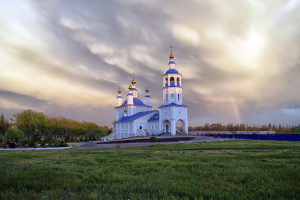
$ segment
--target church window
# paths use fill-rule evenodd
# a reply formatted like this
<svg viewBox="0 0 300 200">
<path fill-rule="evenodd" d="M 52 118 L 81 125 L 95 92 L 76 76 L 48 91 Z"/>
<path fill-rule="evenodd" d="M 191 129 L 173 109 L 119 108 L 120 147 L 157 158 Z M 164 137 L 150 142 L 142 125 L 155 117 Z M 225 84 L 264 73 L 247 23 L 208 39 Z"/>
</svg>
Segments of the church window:
<svg viewBox="0 0 300 200">
<path fill-rule="evenodd" d="M 166 93 L 166 101 L 168 101 L 168 93 Z"/>
<path fill-rule="evenodd" d="M 142 126 L 140 126 L 139 129 L 142 129 Z"/>
<path fill-rule="evenodd" d="M 180 97 L 179 93 L 178 96 L 178 102 L 180 98 Z"/>
<path fill-rule="evenodd" d="M 170 86 L 175 86 L 174 81 L 175 81 L 173 76 L 172 78 L 171 76 L 170 81 Z"/>
<path fill-rule="evenodd" d="M 180 79 L 181 78 L 177 77 L 177 84 L 178 88 L 180 85 Z"/>
</svg>

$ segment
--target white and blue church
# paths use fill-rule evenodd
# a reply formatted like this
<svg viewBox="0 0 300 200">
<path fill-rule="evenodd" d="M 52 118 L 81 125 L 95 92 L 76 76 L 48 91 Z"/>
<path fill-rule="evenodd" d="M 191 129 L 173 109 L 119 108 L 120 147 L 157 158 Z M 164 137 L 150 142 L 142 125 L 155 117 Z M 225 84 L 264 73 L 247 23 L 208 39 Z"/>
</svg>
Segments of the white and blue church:
<svg viewBox="0 0 300 200">
<path fill-rule="evenodd" d="M 176 123 L 181 122 L 183 131 L 183 133 L 188 134 L 188 129 L 187 106 L 183 104 L 182 74 L 180 74 L 176 68 L 176 65 L 174 61 L 174 56 L 172 52 L 172 45 L 171 48 L 171 52 L 169 58 L 168 69 L 165 74 L 162 75 L 162 83 L 163 85 L 162 90 L 163 100 L 162 105 L 158 107 L 158 110 L 153 110 L 151 104 L 151 99 L 148 86 L 145 91 L 146 93 L 143 101 L 138 98 L 138 91 L 136 85 L 136 81 L 133 74 L 133 78 L 129 86 L 128 91 L 127 98 L 124 100 L 122 96 L 122 92 L 119 86 L 119 88 L 115 110 L 116 110 L 116 121 L 113 122 L 113 132 L 102 140 L 110 140 L 127 138 L 131 137 L 152 135 L 155 136 L 165 133 L 169 133 L 174 136 L 179 132 L 176 129 Z"/>
</svg>

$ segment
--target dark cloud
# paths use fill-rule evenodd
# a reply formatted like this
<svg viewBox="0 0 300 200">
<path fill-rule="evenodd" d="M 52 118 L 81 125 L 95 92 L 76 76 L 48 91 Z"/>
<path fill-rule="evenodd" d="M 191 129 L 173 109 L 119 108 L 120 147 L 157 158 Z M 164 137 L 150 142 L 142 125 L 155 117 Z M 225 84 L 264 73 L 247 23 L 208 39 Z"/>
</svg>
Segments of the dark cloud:
<svg viewBox="0 0 300 200">
<path fill-rule="evenodd" d="M 3 4 L 0 16 L 0 23 L 3 30 L 0 34 L 3 61 L 0 65 L 2 72 L 0 90 L 5 91 L 0 93 L 5 102 L 12 102 L 10 110 L 21 110 L 24 106 L 40 109 L 50 114 L 66 115 L 79 120 L 95 121 L 100 124 L 109 123 L 108 117 L 103 117 L 102 113 L 109 113 L 110 121 L 114 120 L 114 103 L 119 83 L 121 84 L 122 94 L 126 99 L 127 89 L 132 77 L 131 73 L 135 72 L 140 99 L 145 95 L 144 89 L 149 86 L 154 108 L 161 104 L 161 76 L 167 69 L 169 45 L 173 45 L 177 68 L 183 75 L 184 101 L 189 107 L 189 121 L 193 125 L 209 122 L 240 122 L 232 105 L 239 109 L 243 120 L 252 121 L 269 119 L 280 123 L 280 113 L 292 123 L 297 123 L 291 118 L 299 115 L 287 112 L 285 108 L 299 105 L 300 94 L 296 92 L 300 83 L 298 77 L 300 73 L 300 42 L 299 13 L 300 3 L 296 1 L 268 1 L 264 2 L 235 0 L 230 2 L 213 1 L 209 0 L 184 2 L 180 1 L 165 2 L 161 1 L 84 1 L 80 0 L 68 1 L 55 0 L 53 1 L 26 1 L 19 3 L 13 1 Z M 275 120 L 270 113 L 278 115 Z M 262 110 L 262 114 L 256 113 Z"/>
</svg>

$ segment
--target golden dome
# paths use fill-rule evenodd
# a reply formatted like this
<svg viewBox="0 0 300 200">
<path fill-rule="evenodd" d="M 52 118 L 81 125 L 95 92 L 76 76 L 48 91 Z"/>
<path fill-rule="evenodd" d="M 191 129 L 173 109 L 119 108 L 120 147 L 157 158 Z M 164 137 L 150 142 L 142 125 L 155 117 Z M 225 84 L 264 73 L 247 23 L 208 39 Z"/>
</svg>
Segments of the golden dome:
<svg viewBox="0 0 300 200">
<path fill-rule="evenodd" d="M 121 94 L 120 83 L 119 86 L 118 93 Z"/>
<path fill-rule="evenodd" d="M 130 92 L 132 89 L 132 85 L 130 84 L 128 89 L 129 89 Z"/>
<path fill-rule="evenodd" d="M 149 91 L 150 91 L 148 87 L 147 87 L 145 91 L 146 91 L 147 94 Z"/>
<path fill-rule="evenodd" d="M 170 49 L 171 47 L 171 52 L 169 56 L 170 60 L 173 60 L 174 58 L 174 56 L 172 52 L 172 48 L 173 48 L 171 44 Z"/>
<path fill-rule="evenodd" d="M 136 82 L 134 78 L 134 75 L 136 74 L 132 73 L 133 77 L 132 81 L 131 82 L 131 83 L 133 86 L 137 83 Z"/>
<path fill-rule="evenodd" d="M 127 109 L 125 107 L 124 111 L 125 115 L 127 113 Z"/>
</svg>

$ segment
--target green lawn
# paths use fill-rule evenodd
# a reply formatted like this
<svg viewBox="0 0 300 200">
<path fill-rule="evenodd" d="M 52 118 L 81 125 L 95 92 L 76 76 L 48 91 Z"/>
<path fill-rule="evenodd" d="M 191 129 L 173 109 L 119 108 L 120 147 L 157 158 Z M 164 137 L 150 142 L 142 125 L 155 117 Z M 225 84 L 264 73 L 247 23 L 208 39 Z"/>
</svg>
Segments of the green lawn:
<svg viewBox="0 0 300 200">
<path fill-rule="evenodd" d="M 123 148 L 104 150 L 84 150 L 84 148 L 76 148 L 68 150 L 52 151 L 0 151 L 0 199 L 141 199 L 300 199 L 300 142 L 248 141 L 243 141 L 232 141 L 185 144 L 161 145 L 133 148 Z"/>
</svg>

